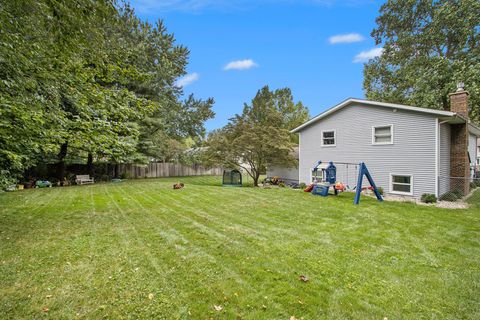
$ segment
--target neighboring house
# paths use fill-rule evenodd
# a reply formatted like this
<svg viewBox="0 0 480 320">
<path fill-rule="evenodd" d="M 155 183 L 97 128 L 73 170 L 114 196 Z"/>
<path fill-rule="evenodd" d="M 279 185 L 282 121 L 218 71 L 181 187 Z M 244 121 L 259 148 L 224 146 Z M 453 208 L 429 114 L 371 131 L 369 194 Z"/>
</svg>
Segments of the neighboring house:
<svg viewBox="0 0 480 320">
<path fill-rule="evenodd" d="M 283 166 L 271 166 L 267 167 L 267 177 L 274 177 L 276 176 L 280 177 L 287 182 L 298 182 L 299 175 L 298 164 L 297 166 L 293 166 L 288 168 Z M 299 151 L 298 147 L 294 147 L 293 150 L 293 155 L 298 162 L 299 156 Z"/>
<path fill-rule="evenodd" d="M 299 134 L 299 182 L 312 183 L 312 168 L 319 160 L 326 161 L 356 163 L 365 162 L 377 185 L 382 187 L 385 193 L 417 198 L 426 193 L 440 195 L 454 188 L 461 189 L 464 194 L 468 192 L 471 167 L 475 165 L 478 147 L 477 142 L 480 135 L 480 128 L 472 124 L 468 119 L 468 93 L 461 88 L 451 95 L 451 111 L 446 111 L 356 99 L 349 99 L 322 113 L 291 131 Z M 340 182 L 345 173 L 345 166 L 337 165 L 337 178 Z M 459 177 L 464 179 L 450 178 Z"/>
<path fill-rule="evenodd" d="M 477 140 L 477 164 L 476 162 L 477 166 L 476 165 L 477 172 L 480 168 L 480 138 L 478 139 Z"/>
</svg>

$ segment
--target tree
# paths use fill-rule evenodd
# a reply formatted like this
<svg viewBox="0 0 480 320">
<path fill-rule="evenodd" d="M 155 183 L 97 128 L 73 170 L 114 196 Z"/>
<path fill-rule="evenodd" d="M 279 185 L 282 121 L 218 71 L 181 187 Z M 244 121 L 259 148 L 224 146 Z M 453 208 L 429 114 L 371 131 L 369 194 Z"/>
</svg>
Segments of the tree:
<svg viewBox="0 0 480 320">
<path fill-rule="evenodd" d="M 94 154 L 115 161 L 145 161 L 147 156 L 140 147 L 139 141 L 143 137 L 147 137 L 150 129 L 147 119 L 156 119 L 155 131 L 161 130 L 169 139 L 182 139 L 190 134 L 199 136 L 205 133 L 203 122 L 213 116 L 211 99 L 204 101 L 191 97 L 181 102 L 182 89 L 175 85 L 176 79 L 186 73 L 185 69 L 188 62 L 188 49 L 175 43 L 173 35 L 169 34 L 161 21 L 154 26 L 139 19 L 130 7 L 114 0 L 71 0 L 51 1 L 16 0 L 0 2 L 0 107 L 0 178 L 17 175 L 40 159 L 49 158 L 51 154 L 56 154 L 58 177 L 62 182 L 65 172 L 65 163 L 68 154 L 81 155 L 87 158 L 91 167 Z"/>
<path fill-rule="evenodd" d="M 470 112 L 471 118 L 478 122 L 480 118 L 480 31 L 480 2 L 476 0 L 464 0 L 460 1 L 444 0 L 427 1 L 421 0 L 390 0 L 381 6 L 380 15 L 376 20 L 377 26 L 372 33 L 377 45 L 383 44 L 383 52 L 381 56 L 371 60 L 364 67 L 364 87 L 367 98 L 377 100 L 441 109 L 449 109 L 448 94 L 455 90 L 457 83 L 462 82 L 470 93 L 470 100 L 473 107 Z"/>
<path fill-rule="evenodd" d="M 295 166 L 295 158 L 292 154 L 294 145 L 292 134 L 288 131 L 296 125 L 308 118 L 308 110 L 300 103 L 294 104 L 290 89 L 281 89 L 273 92 L 266 86 L 259 90 L 250 105 L 245 104 L 241 115 L 235 115 L 226 126 L 211 133 L 208 138 L 206 150 L 204 154 L 207 164 L 214 164 L 243 169 L 253 178 L 254 186 L 258 186 L 259 177 L 265 170 L 267 166 L 276 165 Z"/>
</svg>

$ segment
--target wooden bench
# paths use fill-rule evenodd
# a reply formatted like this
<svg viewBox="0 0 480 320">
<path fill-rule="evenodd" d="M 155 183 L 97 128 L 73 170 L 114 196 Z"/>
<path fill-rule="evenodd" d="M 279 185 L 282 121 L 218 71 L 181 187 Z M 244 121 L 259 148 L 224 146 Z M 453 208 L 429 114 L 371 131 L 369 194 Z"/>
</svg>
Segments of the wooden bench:
<svg viewBox="0 0 480 320">
<path fill-rule="evenodd" d="M 92 178 L 88 175 L 76 175 L 76 181 L 75 179 L 76 184 L 80 185 L 87 184 L 92 184 L 94 183 L 94 179 L 92 176 Z"/>
</svg>

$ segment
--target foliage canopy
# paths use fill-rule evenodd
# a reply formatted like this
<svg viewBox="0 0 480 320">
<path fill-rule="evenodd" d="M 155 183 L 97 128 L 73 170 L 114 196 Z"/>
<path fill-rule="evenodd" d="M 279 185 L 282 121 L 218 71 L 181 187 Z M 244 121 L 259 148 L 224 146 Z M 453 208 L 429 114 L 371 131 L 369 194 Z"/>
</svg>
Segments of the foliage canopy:
<svg viewBox="0 0 480 320">
<path fill-rule="evenodd" d="M 478 124 L 480 117 L 480 2 L 476 0 L 453 1 L 447 0 L 426 1 L 422 0 L 390 0 L 381 6 L 380 15 L 376 20 L 377 26 L 372 33 L 377 45 L 382 44 L 384 50 L 381 56 L 372 60 L 365 65 L 364 74 L 364 88 L 368 99 L 408 104 L 417 106 L 444 109 L 449 109 L 448 94 L 455 91 L 457 83 L 463 82 L 470 95 L 471 107 L 470 115 Z"/>
</svg>

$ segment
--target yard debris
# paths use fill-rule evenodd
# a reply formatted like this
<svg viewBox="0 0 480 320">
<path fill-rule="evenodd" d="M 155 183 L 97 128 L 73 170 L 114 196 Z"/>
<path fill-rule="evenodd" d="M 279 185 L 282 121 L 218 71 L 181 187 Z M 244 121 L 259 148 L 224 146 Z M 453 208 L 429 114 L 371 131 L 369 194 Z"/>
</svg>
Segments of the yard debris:
<svg viewBox="0 0 480 320">
<path fill-rule="evenodd" d="M 288 319 L 291 320 L 299 320 L 294 316 L 293 315 Z"/>
<path fill-rule="evenodd" d="M 42 311 L 46 313 L 47 312 L 49 311 L 49 308 L 45 306 L 45 307 L 42 308 Z"/>
<path fill-rule="evenodd" d="M 220 305 L 214 305 L 214 309 L 217 311 L 219 311 L 223 310 L 223 307 Z"/>
<path fill-rule="evenodd" d="M 184 183 L 177 182 L 177 183 L 173 185 L 173 189 L 180 189 L 184 188 Z"/>
<path fill-rule="evenodd" d="M 309 278 L 308 277 L 304 275 L 300 275 L 299 280 L 303 281 L 304 282 L 308 282 L 309 280 Z"/>
<path fill-rule="evenodd" d="M 50 294 L 45 296 L 47 297 L 45 298 L 50 298 L 54 296 Z"/>
</svg>

